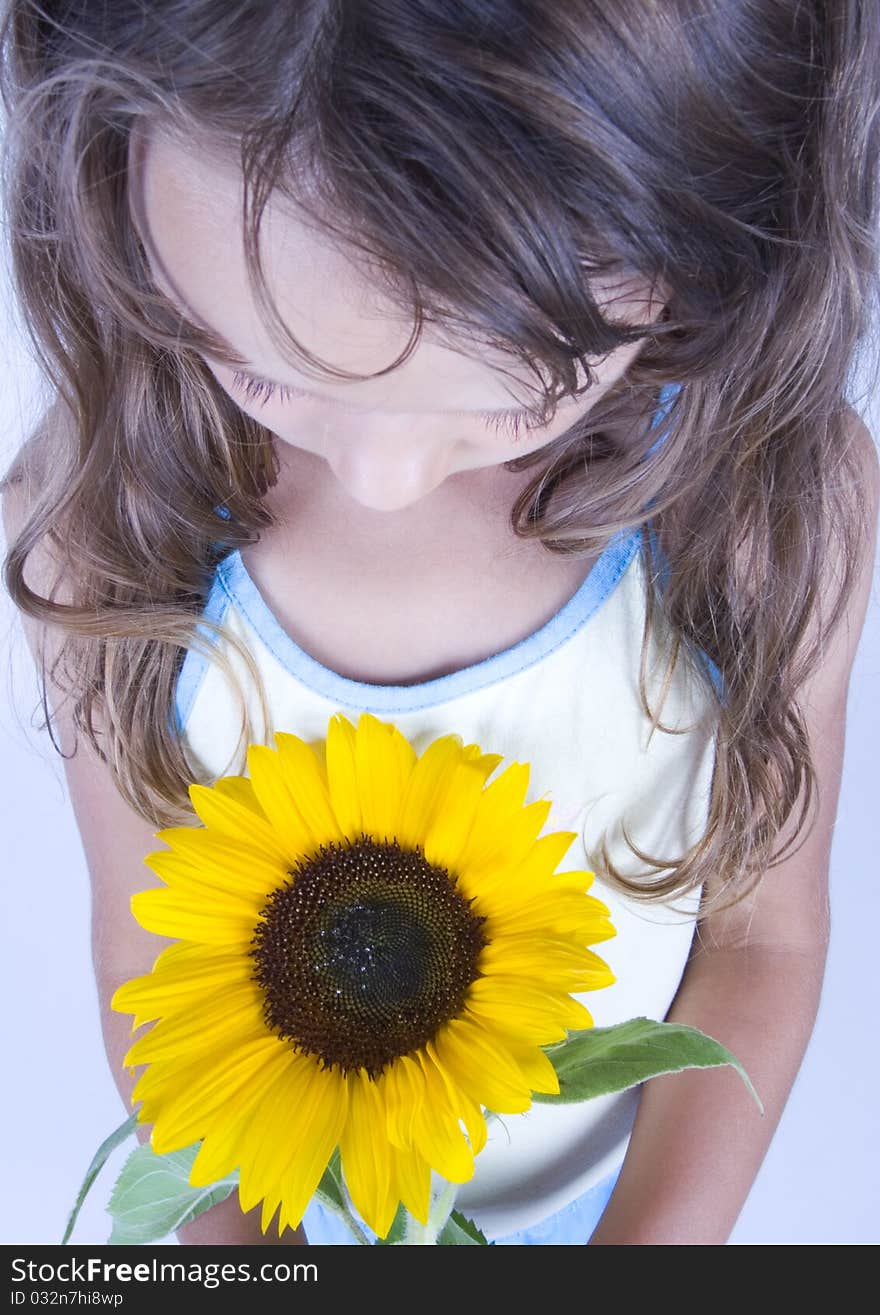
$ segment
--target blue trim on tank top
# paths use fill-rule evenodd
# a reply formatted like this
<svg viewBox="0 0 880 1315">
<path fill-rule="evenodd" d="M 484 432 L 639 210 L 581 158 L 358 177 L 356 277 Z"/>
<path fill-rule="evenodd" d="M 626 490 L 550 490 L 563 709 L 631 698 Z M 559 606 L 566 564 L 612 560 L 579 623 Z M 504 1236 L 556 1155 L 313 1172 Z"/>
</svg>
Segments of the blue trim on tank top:
<svg viewBox="0 0 880 1315">
<path fill-rule="evenodd" d="M 398 714 L 415 711 L 470 694 L 523 671 L 541 661 L 572 637 L 611 593 L 640 545 L 639 530 L 627 534 L 617 533 L 605 549 L 574 595 L 547 623 L 520 642 L 481 661 L 435 679 L 405 685 L 377 684 L 347 678 L 324 666 L 299 647 L 277 621 L 244 566 L 238 550 L 228 555 L 217 567 L 222 586 L 243 617 L 282 666 L 308 688 L 337 705 L 365 712 Z"/>
<path fill-rule="evenodd" d="M 208 670 L 208 659 L 191 647 L 186 653 L 176 684 L 174 709 L 177 720 L 177 733 L 181 734 L 185 727 L 199 690 Z M 201 615 L 214 622 L 222 623 L 230 601 L 221 584 L 219 574 L 215 573 L 207 600 Z M 210 643 L 216 642 L 216 636 L 206 627 L 199 623 L 198 632 Z"/>
<path fill-rule="evenodd" d="M 310 689 L 338 705 L 365 712 L 382 713 L 405 713 L 436 705 L 486 687 L 537 664 L 574 636 L 612 593 L 640 546 L 641 528 L 629 532 L 620 531 L 612 537 L 575 593 L 550 620 L 522 641 L 484 660 L 433 680 L 406 685 L 376 684 L 345 678 L 311 657 L 285 632 L 244 566 L 239 549 L 233 550 L 219 563 L 203 613 L 209 620 L 221 621 L 232 602 L 281 665 Z M 178 681 L 174 703 L 180 732 L 184 728 L 208 668 L 207 658 L 192 648 L 187 651 Z M 666 384 L 660 390 L 658 408 L 649 427 L 655 428 L 667 413 L 680 384 Z M 706 654 L 702 655 L 716 688 L 720 688 L 720 674 Z M 665 430 L 646 453 L 650 456 L 668 435 Z M 214 511 L 228 519 L 228 509 L 222 505 Z M 669 575 L 660 553 L 662 579 Z M 653 529 L 648 527 L 653 545 L 658 546 Z M 200 632 L 211 642 L 210 632 L 200 626 Z"/>
</svg>

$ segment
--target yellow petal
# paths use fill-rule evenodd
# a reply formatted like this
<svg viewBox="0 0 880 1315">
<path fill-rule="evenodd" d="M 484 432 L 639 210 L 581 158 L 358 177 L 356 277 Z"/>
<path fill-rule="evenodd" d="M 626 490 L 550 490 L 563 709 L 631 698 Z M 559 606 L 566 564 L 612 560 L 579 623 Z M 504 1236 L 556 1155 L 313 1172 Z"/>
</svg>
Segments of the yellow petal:
<svg viewBox="0 0 880 1315">
<path fill-rule="evenodd" d="M 460 1128 L 458 1110 L 449 1102 L 446 1079 L 435 1061 L 435 1052 L 429 1046 L 417 1053 L 425 1079 L 426 1095 L 413 1122 L 413 1142 L 425 1159 L 442 1177 L 452 1182 L 464 1182 L 472 1177 L 474 1168 L 472 1148 Z"/>
<path fill-rule="evenodd" d="M 345 1083 L 335 1070 L 322 1070 L 313 1056 L 292 1052 L 278 1082 L 260 1109 L 260 1128 L 249 1127 L 242 1135 L 241 1170 L 242 1197 L 247 1211 L 267 1195 L 279 1190 L 285 1218 L 295 1229 L 318 1184 L 345 1125 L 347 1098 Z"/>
<path fill-rule="evenodd" d="M 197 879 L 233 891 L 264 898 L 286 879 L 288 866 L 265 854 L 258 846 L 218 834 L 203 827 L 167 828 L 163 834 L 172 851 L 191 865 L 192 872 Z"/>
<path fill-rule="evenodd" d="M 172 1058 L 177 1055 L 231 1043 L 239 1037 L 263 1037 L 267 1031 L 262 1014 L 262 997 L 255 983 L 246 983 L 239 986 L 231 986 L 214 997 L 207 997 L 196 1012 L 173 1015 L 154 1024 L 147 1033 L 134 1042 L 123 1061 L 127 1065 L 154 1062 L 160 1058 Z"/>
<path fill-rule="evenodd" d="M 389 724 L 392 758 L 389 764 L 390 778 L 394 797 L 399 801 L 398 810 L 398 817 L 395 823 L 395 831 L 399 818 L 399 807 L 403 800 L 411 776 L 419 757 L 414 748 L 396 726 Z"/>
<path fill-rule="evenodd" d="M 515 1018 L 511 1018 L 508 1012 L 496 1004 L 474 1001 L 462 1016 L 472 1018 L 490 1034 L 502 1036 L 507 1040 L 514 1037 L 521 1043 L 532 1043 L 537 1046 L 545 1045 L 564 1040 L 566 1035 L 565 1025 L 549 1012 L 525 1008 L 518 1011 Z"/>
<path fill-rule="evenodd" d="M 384 1076 L 387 1126 L 387 1135 L 392 1144 L 401 1149 L 411 1148 L 413 1138 L 413 1123 L 425 1098 L 425 1082 L 421 1066 L 406 1055 L 400 1057 L 390 1065 Z"/>
<path fill-rule="evenodd" d="M 497 765 L 503 761 L 503 754 L 483 754 L 478 745 L 472 743 L 466 746 L 464 750 L 465 757 L 480 770 L 484 783 L 492 773 Z"/>
<path fill-rule="evenodd" d="M 190 1171 L 189 1184 L 195 1187 L 206 1187 L 231 1174 L 239 1165 L 239 1149 L 238 1132 L 250 1116 L 250 1111 L 239 1116 L 238 1120 L 219 1121 L 203 1138 Z"/>
<path fill-rule="evenodd" d="M 345 1078 L 335 1069 L 321 1070 L 313 1056 L 302 1056 L 303 1065 L 293 1077 L 288 1097 L 290 1125 L 287 1135 L 289 1149 L 281 1150 L 271 1173 L 280 1177 L 282 1208 L 281 1223 L 293 1228 L 297 1227 L 325 1171 L 331 1156 L 340 1141 L 348 1116 L 348 1090 Z"/>
<path fill-rule="evenodd" d="M 264 1235 L 267 1231 L 280 1203 L 280 1191 L 266 1196 L 263 1200 L 261 1214 L 261 1230 Z M 279 1220 L 278 1235 L 281 1236 L 284 1230 L 285 1224 L 280 1218 Z"/>
<path fill-rule="evenodd" d="M 250 976 L 249 966 L 243 956 L 224 954 L 207 957 L 196 963 L 168 960 L 164 966 L 156 966 L 151 973 L 132 979 L 118 988 L 111 999 L 111 1008 L 115 1011 L 135 1014 L 132 1029 L 160 1017 L 199 1007 L 204 999 L 210 994 L 247 981 Z"/>
<path fill-rule="evenodd" d="M 484 1113 L 478 1102 L 474 1100 L 461 1089 L 458 1094 L 458 1102 L 461 1118 L 465 1125 L 472 1152 L 476 1156 L 480 1153 L 487 1143 L 487 1125 Z"/>
<path fill-rule="evenodd" d="M 368 1076 L 364 1068 L 348 1075 L 349 1103 L 348 1119 L 340 1141 L 340 1150 L 344 1177 L 352 1202 L 363 1219 L 379 1237 L 384 1237 L 390 1228 L 399 1202 L 393 1196 L 391 1180 L 391 1149 L 385 1134 L 386 1116 L 385 1104 L 377 1089 L 377 1083 Z"/>
<path fill-rule="evenodd" d="M 513 1020 L 520 1009 L 557 1015 L 564 1013 L 571 998 L 568 993 L 548 990 L 542 982 L 535 980 L 528 981 L 519 976 L 497 973 L 490 976 L 485 976 L 473 981 L 468 989 L 467 1005 L 471 1006 L 477 1002 L 496 1005 Z"/>
<path fill-rule="evenodd" d="M 243 913 L 255 920 L 268 898 L 263 883 L 238 882 L 228 876 L 222 876 L 210 860 L 194 859 L 188 855 L 170 850 L 154 851 L 145 857 L 145 863 L 180 897 L 192 897 L 197 908 L 205 904 L 218 911 L 224 911 L 235 917 Z M 284 879 L 284 873 L 277 869 L 272 872 L 271 880 L 275 886 Z"/>
<path fill-rule="evenodd" d="M 502 1047 L 494 1043 L 487 1031 L 468 1019 L 453 1019 L 439 1030 L 434 1042 L 439 1064 L 474 1099 L 498 1113 L 523 1113 L 531 1105 L 531 1095 L 520 1071 Z"/>
<path fill-rule="evenodd" d="M 407 760 L 415 755 L 402 754 L 399 742 L 402 737 L 394 726 L 383 722 L 370 714 L 363 714 L 359 720 L 355 736 L 355 765 L 358 795 L 360 800 L 363 832 L 379 842 L 392 841 L 397 835 L 402 796 L 414 764 L 411 762 L 407 771 Z"/>
<path fill-rule="evenodd" d="M 429 1041 L 425 1048 L 426 1058 L 432 1061 L 444 1084 L 450 1108 L 461 1122 L 464 1122 L 471 1150 L 475 1157 L 483 1149 L 487 1140 L 487 1125 L 481 1106 L 461 1086 L 454 1081 L 452 1075 L 440 1062 L 434 1043 Z"/>
<path fill-rule="evenodd" d="M 519 935 L 531 933 L 542 936 L 574 938 L 582 943 L 596 943 L 614 936 L 616 931 L 607 919 L 596 917 L 584 904 L 585 897 L 577 895 L 557 895 L 553 897 L 548 894 L 543 898 L 534 898 L 502 911 L 491 905 L 492 932 L 496 935 Z M 473 901 L 474 913 L 485 914 L 491 903 L 478 898 Z"/>
<path fill-rule="evenodd" d="M 252 913 L 242 908 L 233 912 L 226 908 L 218 910 L 194 898 L 191 893 L 181 894 L 173 890 L 156 888 L 140 892 L 131 897 L 131 907 L 134 917 L 143 928 L 161 935 L 222 946 L 244 952 L 253 937 L 256 921 Z"/>
<path fill-rule="evenodd" d="M 423 752 L 414 766 L 403 800 L 398 825 L 398 835 L 401 845 L 412 849 L 422 845 L 426 832 L 434 817 L 445 808 L 454 773 L 463 756 L 461 736 L 450 734 L 434 740 Z"/>
<path fill-rule="evenodd" d="M 291 863 L 315 852 L 316 846 L 313 836 L 304 822 L 291 796 L 278 752 L 265 745 L 251 744 L 247 751 L 247 761 L 251 779 L 260 804 Z"/>
<path fill-rule="evenodd" d="M 239 775 L 228 775 L 217 779 L 213 785 L 213 789 L 219 791 L 252 811 L 265 821 L 265 816 L 262 812 L 251 782 L 248 777 Z"/>
<path fill-rule="evenodd" d="M 586 874 L 578 872 L 550 874 L 538 877 L 521 867 L 508 873 L 505 882 L 496 882 L 493 887 L 486 881 L 480 881 L 474 893 L 498 914 L 512 912 L 529 903 L 553 908 L 562 903 L 571 908 L 576 908 L 583 917 L 595 919 L 597 925 L 609 919 L 605 906 L 584 892 L 583 879 Z"/>
<path fill-rule="evenodd" d="M 522 974 L 546 983 L 556 976 L 565 980 L 571 974 L 599 972 L 608 968 L 595 953 L 583 946 L 567 939 L 550 937 L 536 938 L 530 935 L 515 935 L 505 936 L 498 934 L 480 951 L 479 970 L 487 975 L 497 972 L 514 975 Z"/>
<path fill-rule="evenodd" d="M 290 797 L 316 847 L 341 842 L 343 837 L 331 804 L 326 775 L 319 758 L 311 746 L 292 734 L 276 731 L 274 737 Z"/>
<path fill-rule="evenodd" d="M 227 1057 L 217 1059 L 214 1066 L 207 1066 L 203 1060 L 184 1069 L 171 1070 L 163 1084 L 141 1093 L 142 1079 L 138 1086 L 138 1096 L 144 1098 L 147 1109 L 157 1108 L 152 1137 L 153 1148 L 161 1154 L 188 1146 L 201 1139 L 219 1116 L 227 1120 L 230 1112 L 239 1107 L 241 1092 L 255 1094 L 266 1086 L 279 1059 L 280 1045 L 275 1037 L 266 1037 L 239 1046 Z"/>
<path fill-rule="evenodd" d="M 326 764 L 331 802 L 342 835 L 353 842 L 362 835 L 362 814 L 357 785 L 357 775 L 355 765 L 355 730 L 349 721 L 338 713 L 329 722 L 325 748 Z"/>
<path fill-rule="evenodd" d="M 429 1215 L 430 1203 L 431 1169 L 423 1157 L 414 1149 L 403 1151 L 393 1146 L 390 1149 L 392 1197 L 398 1197 L 413 1216 L 423 1224 L 427 1224 Z"/>
<path fill-rule="evenodd" d="M 471 760 L 463 760 L 450 769 L 449 789 L 444 799 L 442 808 L 438 809 L 425 828 L 423 842 L 424 855 L 428 862 L 444 867 L 451 872 L 457 871 L 461 854 L 470 833 L 481 799 L 484 786 L 484 778 L 478 762 Z"/>
<path fill-rule="evenodd" d="M 193 1186 L 207 1186 L 226 1176 L 239 1166 L 242 1134 L 253 1118 L 259 1118 L 263 1101 L 279 1072 L 289 1066 L 291 1056 L 277 1050 L 260 1073 L 260 1080 L 245 1084 L 236 1094 L 235 1102 L 213 1121 L 202 1142 L 191 1169 L 189 1182 Z"/>
<path fill-rule="evenodd" d="M 489 897 L 513 889 L 520 892 L 536 888 L 545 888 L 559 863 L 576 837 L 576 833 L 561 831 L 538 837 L 517 861 L 492 858 L 478 866 L 472 861 L 460 860 L 458 868 L 461 882 L 467 889 L 469 895 L 482 894 Z M 587 890 L 593 875 L 585 872 L 583 889 Z"/>
<path fill-rule="evenodd" d="M 510 868 L 524 856 L 511 842 L 517 828 L 522 826 L 521 820 L 530 772 L 529 765 L 513 762 L 488 785 L 481 796 L 480 805 L 466 843 L 459 858 L 459 868 L 463 875 L 499 861 Z"/>
<path fill-rule="evenodd" d="M 262 812 L 258 813 L 241 801 L 240 796 L 218 787 L 216 782 L 213 788 L 191 783 L 188 792 L 195 812 L 206 826 L 234 840 L 243 841 L 254 846 L 276 861 L 286 862 L 288 856 L 283 844 Z"/>
<path fill-rule="evenodd" d="M 291 1150 L 298 1147 L 302 1140 L 302 1134 L 297 1125 L 302 1103 L 300 1099 L 303 1083 L 321 1080 L 317 1065 L 311 1071 L 289 1051 L 284 1066 L 279 1069 L 274 1081 L 264 1094 L 257 1114 L 242 1131 L 240 1139 L 240 1198 L 243 1211 L 250 1211 L 279 1180 L 278 1163 L 280 1158 L 292 1159 Z"/>
<path fill-rule="evenodd" d="M 558 1094 L 560 1090 L 558 1076 L 550 1060 L 543 1050 L 528 1046 L 523 1047 L 511 1046 L 511 1054 L 523 1073 L 532 1091 L 549 1094 Z"/>
</svg>

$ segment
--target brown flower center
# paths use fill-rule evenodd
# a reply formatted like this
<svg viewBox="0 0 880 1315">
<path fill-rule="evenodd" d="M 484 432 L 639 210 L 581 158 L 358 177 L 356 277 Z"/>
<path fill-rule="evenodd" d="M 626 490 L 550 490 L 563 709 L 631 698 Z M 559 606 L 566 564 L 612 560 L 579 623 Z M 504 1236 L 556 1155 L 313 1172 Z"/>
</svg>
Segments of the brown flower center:
<svg viewBox="0 0 880 1315">
<path fill-rule="evenodd" d="M 304 1051 L 318 1056 L 326 1068 L 337 1064 L 345 1071 L 364 1067 L 373 1077 L 394 1059 L 419 1049 L 461 1010 L 469 985 L 478 977 L 477 960 L 486 941 L 482 917 L 475 915 L 445 868 L 428 863 L 421 851 L 402 849 L 397 842 L 377 842 L 366 837 L 350 843 L 326 845 L 291 871 L 287 882 L 270 896 L 255 930 L 251 951 L 264 999 L 264 1015 L 268 1028 Z"/>
</svg>

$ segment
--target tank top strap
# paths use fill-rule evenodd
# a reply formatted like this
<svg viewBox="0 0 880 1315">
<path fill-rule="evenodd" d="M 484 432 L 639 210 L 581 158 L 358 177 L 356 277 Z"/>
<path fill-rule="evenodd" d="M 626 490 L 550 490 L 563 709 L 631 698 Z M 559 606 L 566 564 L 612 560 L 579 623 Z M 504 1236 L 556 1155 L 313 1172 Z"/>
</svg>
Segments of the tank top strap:
<svg viewBox="0 0 880 1315">
<path fill-rule="evenodd" d="M 662 386 L 659 395 L 659 404 L 649 426 L 650 431 L 657 428 L 667 416 L 676 396 L 681 389 L 681 383 L 667 383 Z M 670 431 L 666 428 L 647 451 L 646 458 L 650 457 L 666 440 Z"/>
</svg>

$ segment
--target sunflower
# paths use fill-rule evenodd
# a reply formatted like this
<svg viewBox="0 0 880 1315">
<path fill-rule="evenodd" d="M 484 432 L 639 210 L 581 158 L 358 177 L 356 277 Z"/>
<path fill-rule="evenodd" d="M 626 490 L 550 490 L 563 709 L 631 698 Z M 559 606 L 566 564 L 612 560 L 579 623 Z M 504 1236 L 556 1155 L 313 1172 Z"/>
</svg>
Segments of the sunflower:
<svg viewBox="0 0 880 1315">
<path fill-rule="evenodd" d="M 337 1146 L 351 1202 L 378 1237 L 386 1237 L 400 1202 L 422 1223 L 427 1222 L 432 1168 L 451 1183 L 467 1181 L 487 1137 L 484 1110 L 516 1114 L 530 1107 L 532 1092 L 557 1093 L 557 1075 L 542 1047 L 564 1039 L 568 1028 L 591 1028 L 593 1018 L 571 994 L 603 987 L 615 980 L 606 963 L 585 946 L 615 935 L 605 905 L 587 894 L 593 873 L 556 870 L 576 833 L 539 834 L 551 809 L 548 800 L 524 805 L 530 767 L 515 761 L 486 785 L 501 758 L 450 734 L 434 740 L 419 756 L 396 726 L 364 713 L 356 727 L 340 714 L 330 718 L 326 741 L 314 746 L 287 732 L 275 732 L 275 746 L 250 745 L 247 776 L 228 776 L 188 791 L 202 826 L 170 827 L 154 834 L 170 847 L 143 860 L 166 884 L 134 895 L 131 908 L 142 928 L 178 939 L 160 953 L 151 972 L 119 987 L 112 1008 L 135 1015 L 131 1030 L 153 1023 L 127 1050 L 125 1066 L 147 1065 L 132 1094 L 158 1154 L 201 1142 L 190 1176 L 193 1186 L 209 1185 L 238 1168 L 240 1205 L 245 1212 L 262 1202 L 263 1233 L 279 1208 L 278 1232 L 298 1224 Z"/>
</svg>

